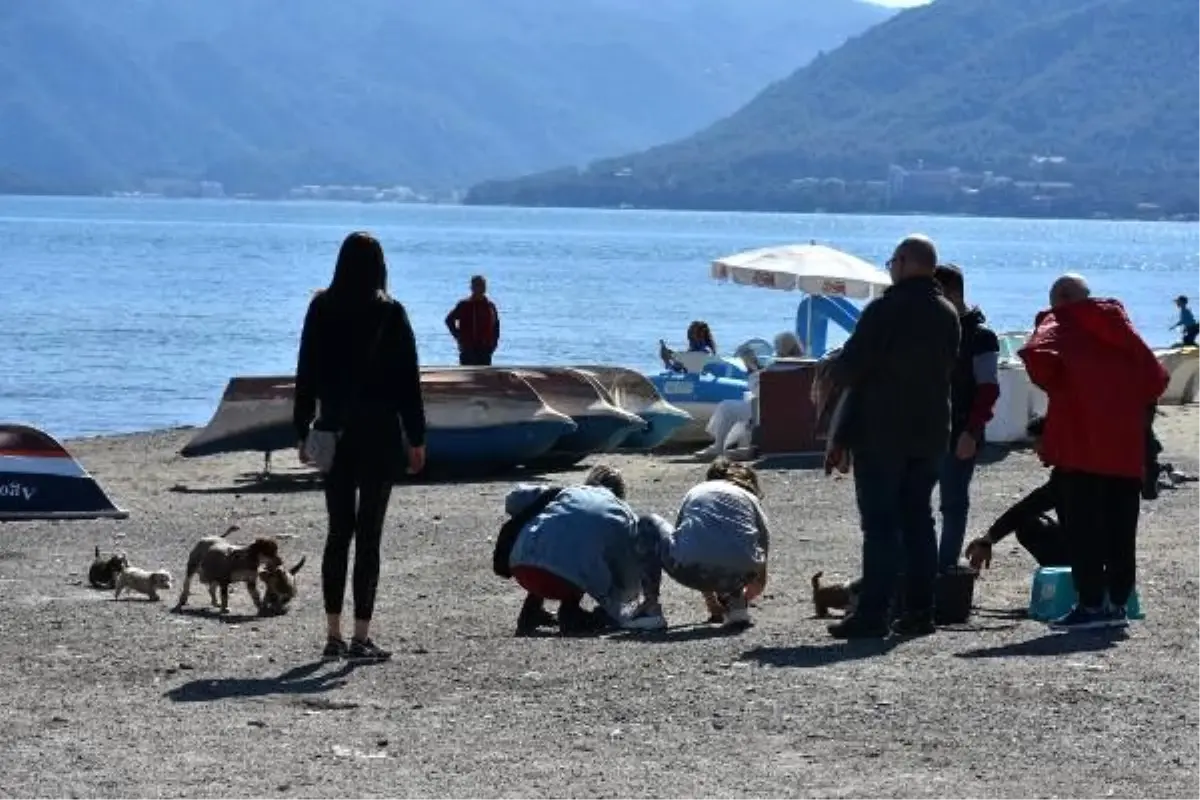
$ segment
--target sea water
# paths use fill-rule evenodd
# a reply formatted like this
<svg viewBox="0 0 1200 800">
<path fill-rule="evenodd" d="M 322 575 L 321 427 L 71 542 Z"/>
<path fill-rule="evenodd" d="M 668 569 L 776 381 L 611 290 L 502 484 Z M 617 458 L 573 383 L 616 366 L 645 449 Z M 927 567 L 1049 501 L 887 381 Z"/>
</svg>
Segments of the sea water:
<svg viewBox="0 0 1200 800">
<path fill-rule="evenodd" d="M 711 259 L 754 247 L 814 240 L 883 264 L 897 240 L 914 231 L 934 236 L 943 259 L 964 268 L 969 300 L 982 306 L 995 330 L 1028 329 L 1055 276 L 1071 270 L 1086 275 L 1096 294 L 1119 297 L 1150 344 L 1169 344 L 1176 295 L 1197 292 L 1200 239 L 1195 224 L 1135 222 L 532 209 L 369 204 L 0 197 L 0 421 L 26 421 L 64 437 L 206 423 L 231 375 L 293 374 L 300 325 L 312 291 L 328 283 L 341 238 L 352 229 L 368 229 L 381 239 L 388 257 L 391 291 L 410 310 L 423 364 L 456 364 L 456 350 L 443 321 L 475 272 L 486 275 L 503 322 L 497 363 L 612 363 L 655 371 L 659 338 L 680 344 L 690 320 L 708 320 L 724 353 L 750 337 L 769 338 L 793 327 L 798 294 L 715 283 L 708 275 Z"/>
</svg>

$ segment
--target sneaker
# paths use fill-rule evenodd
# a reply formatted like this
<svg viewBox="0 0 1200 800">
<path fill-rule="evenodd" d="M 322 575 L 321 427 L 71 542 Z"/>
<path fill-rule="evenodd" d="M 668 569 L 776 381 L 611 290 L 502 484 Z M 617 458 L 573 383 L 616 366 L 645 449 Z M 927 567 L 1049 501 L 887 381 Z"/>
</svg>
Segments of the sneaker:
<svg viewBox="0 0 1200 800">
<path fill-rule="evenodd" d="M 891 626 L 891 633 L 899 637 L 913 638 L 930 635 L 936 632 L 935 624 L 928 614 L 904 615 L 895 620 Z"/>
<path fill-rule="evenodd" d="M 344 658 L 348 649 L 346 642 L 342 638 L 328 637 L 322 653 L 322 660 L 330 661 Z"/>
<path fill-rule="evenodd" d="M 699 460 L 712 460 L 714 459 L 723 452 L 722 448 L 715 444 L 713 444 L 698 451 L 692 456 Z"/>
<path fill-rule="evenodd" d="M 1113 622 L 1108 612 L 1102 608 L 1092 608 L 1076 605 L 1069 613 L 1050 623 L 1051 628 L 1059 630 L 1089 630 L 1103 628 L 1112 626 Z"/>
<path fill-rule="evenodd" d="M 1109 606 L 1106 610 L 1109 622 L 1109 627 L 1118 628 L 1123 628 L 1128 626 L 1129 620 L 1127 609 L 1125 606 Z"/>
<path fill-rule="evenodd" d="M 390 660 L 392 653 L 378 646 L 370 639 L 363 640 L 352 639 L 347 651 L 346 658 L 350 660 L 380 662 Z"/>
<path fill-rule="evenodd" d="M 750 615 L 744 591 L 727 598 L 722 598 L 722 603 L 726 610 L 722 627 L 729 630 L 746 630 L 754 625 Z"/>
<path fill-rule="evenodd" d="M 560 634 L 566 636 L 585 636 L 598 634 L 611 627 L 611 621 L 608 616 L 599 609 L 594 612 L 583 611 L 578 604 L 571 604 L 563 603 L 560 607 L 557 617 Z"/>
<path fill-rule="evenodd" d="M 656 631 L 663 630 L 668 626 L 659 602 L 643 601 L 634 612 L 622 621 L 621 627 L 630 630 L 637 630 Z"/>
<path fill-rule="evenodd" d="M 886 638 L 889 632 L 889 626 L 882 620 L 869 620 L 859 616 L 852 614 L 826 628 L 833 638 L 846 640 L 861 639 L 881 639 Z"/>
<path fill-rule="evenodd" d="M 552 614 L 544 609 L 542 599 L 529 594 L 523 605 L 517 621 L 515 636 L 527 636 L 536 632 L 538 628 L 547 627 L 552 628 L 557 626 L 557 618 Z"/>
</svg>

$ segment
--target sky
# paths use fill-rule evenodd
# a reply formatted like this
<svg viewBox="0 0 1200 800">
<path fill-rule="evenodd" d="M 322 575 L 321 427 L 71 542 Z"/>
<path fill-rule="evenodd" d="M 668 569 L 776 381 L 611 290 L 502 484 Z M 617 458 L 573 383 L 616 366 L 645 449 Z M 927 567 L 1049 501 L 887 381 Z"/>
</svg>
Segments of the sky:
<svg viewBox="0 0 1200 800">
<path fill-rule="evenodd" d="M 932 0 L 868 0 L 874 4 L 897 8 L 901 8 L 924 5 Z"/>
</svg>

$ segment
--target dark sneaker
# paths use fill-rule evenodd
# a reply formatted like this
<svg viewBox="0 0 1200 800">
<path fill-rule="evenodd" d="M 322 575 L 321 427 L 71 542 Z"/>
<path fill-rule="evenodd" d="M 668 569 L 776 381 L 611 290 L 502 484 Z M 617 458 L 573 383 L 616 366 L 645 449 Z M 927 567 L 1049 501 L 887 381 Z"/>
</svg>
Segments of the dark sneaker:
<svg viewBox="0 0 1200 800">
<path fill-rule="evenodd" d="M 934 623 L 927 613 L 923 615 L 904 615 L 895 620 L 891 626 L 891 631 L 895 636 L 912 638 L 930 635 L 937 631 Z"/>
<path fill-rule="evenodd" d="M 556 617 L 544 609 L 542 599 L 533 595 L 528 595 L 523 605 L 517 621 L 516 636 L 527 636 L 536 632 L 539 627 L 554 627 L 558 624 Z"/>
<path fill-rule="evenodd" d="M 341 659 L 345 657 L 348 649 L 346 642 L 341 638 L 328 637 L 322 653 L 322 659 L 328 661 Z"/>
<path fill-rule="evenodd" d="M 1113 622 L 1108 612 L 1102 608 L 1092 608 L 1076 605 L 1069 613 L 1050 623 L 1050 627 L 1054 629 L 1072 631 L 1090 630 L 1111 627 Z"/>
<path fill-rule="evenodd" d="M 1110 606 L 1105 610 L 1109 621 L 1109 627 L 1118 628 L 1123 628 L 1128 626 L 1129 622 L 1128 612 L 1125 606 Z"/>
<path fill-rule="evenodd" d="M 882 639 L 888 635 L 889 629 L 886 623 L 881 620 L 871 621 L 855 615 L 851 615 L 838 622 L 830 625 L 826 628 L 833 638 L 849 640 L 856 639 Z"/>
<path fill-rule="evenodd" d="M 378 646 L 371 639 L 361 640 L 352 638 L 345 657 L 349 660 L 379 662 L 390 660 L 392 653 Z"/>
<path fill-rule="evenodd" d="M 607 629 L 611 622 L 607 614 L 583 611 L 577 604 L 568 604 L 564 603 L 560 607 L 558 615 L 558 623 L 560 634 L 567 636 L 584 636 L 597 634 Z"/>
</svg>

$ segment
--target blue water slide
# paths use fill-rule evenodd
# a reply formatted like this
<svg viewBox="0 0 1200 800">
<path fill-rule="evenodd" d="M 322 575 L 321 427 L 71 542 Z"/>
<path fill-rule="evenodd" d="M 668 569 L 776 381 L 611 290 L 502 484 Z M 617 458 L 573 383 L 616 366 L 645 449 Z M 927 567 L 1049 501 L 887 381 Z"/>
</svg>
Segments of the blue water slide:
<svg viewBox="0 0 1200 800">
<path fill-rule="evenodd" d="M 821 295 L 808 295 L 799 303 L 796 316 L 795 333 L 804 346 L 806 354 L 812 357 L 819 358 L 825 354 L 827 347 L 828 326 L 831 321 L 849 334 L 853 331 L 861 313 L 860 309 L 844 297 L 832 297 Z"/>
</svg>

